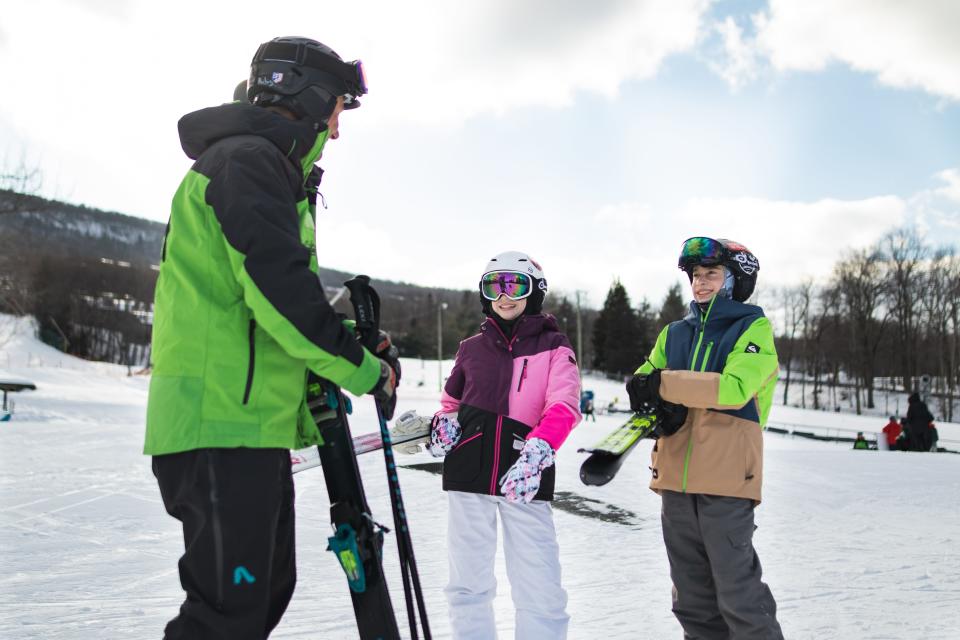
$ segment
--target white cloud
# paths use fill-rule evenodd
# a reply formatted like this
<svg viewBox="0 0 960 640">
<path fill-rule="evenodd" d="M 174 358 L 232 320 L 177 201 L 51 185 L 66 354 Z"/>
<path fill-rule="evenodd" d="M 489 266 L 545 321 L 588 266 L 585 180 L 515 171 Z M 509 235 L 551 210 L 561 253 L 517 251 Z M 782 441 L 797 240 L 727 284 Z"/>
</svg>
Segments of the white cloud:
<svg viewBox="0 0 960 640">
<path fill-rule="evenodd" d="M 734 90 L 756 79 L 759 73 L 760 63 L 755 43 L 752 39 L 745 38 L 744 32 L 732 17 L 728 16 L 723 20 L 713 25 L 713 31 L 721 37 L 723 45 L 723 55 L 719 56 L 719 60 L 709 60 L 708 65 L 716 73 Z"/>
<path fill-rule="evenodd" d="M 937 186 L 924 190 L 911 197 L 909 203 L 911 214 L 911 220 L 928 239 L 932 243 L 960 244 L 960 169 L 952 168 L 937 173 L 934 177 L 937 181 Z M 960 245 L 954 248 L 960 249 Z"/>
<path fill-rule="evenodd" d="M 404 25 L 402 32 L 385 31 L 380 39 L 370 41 L 364 52 L 365 63 L 369 62 L 378 104 L 375 110 L 385 118 L 434 123 L 456 123 L 480 113 L 503 113 L 512 108 L 533 106 L 560 107 L 569 105 L 578 91 L 588 91 L 614 97 L 623 81 L 653 77 L 665 56 L 694 48 L 701 20 L 708 3 L 704 0 L 620 0 L 613 2 L 587 3 L 576 0 L 499 0 L 481 3 L 397 3 L 389 8 Z"/>
<path fill-rule="evenodd" d="M 801 2 L 790 0 L 770 0 L 769 9 L 756 15 L 757 43 L 777 70 L 820 71 L 833 61 L 845 63 L 856 70 L 875 74 L 883 84 L 900 88 L 920 88 L 932 94 L 960 101 L 960 45 L 957 29 L 960 19 L 960 4 L 954 0 L 920 0 L 913 2 L 877 2 L 873 0 L 805 0 Z"/>
<path fill-rule="evenodd" d="M 687 281 L 676 267 L 682 241 L 693 236 L 725 237 L 743 243 L 757 255 L 761 266 L 760 282 L 767 288 L 798 283 L 807 278 L 822 280 L 829 276 L 836 261 L 846 249 L 870 246 L 891 228 L 905 222 L 909 204 L 897 196 L 879 196 L 860 200 L 823 199 L 810 202 L 779 201 L 756 198 L 692 198 L 672 210 L 652 211 L 647 205 L 624 203 L 599 209 L 578 235 L 583 245 L 593 247 L 591 260 L 556 260 L 554 280 L 572 289 L 578 288 L 590 290 L 592 304 L 602 304 L 604 293 L 614 277 L 620 277 L 635 303 L 644 296 L 658 305 L 670 284 Z"/>
</svg>

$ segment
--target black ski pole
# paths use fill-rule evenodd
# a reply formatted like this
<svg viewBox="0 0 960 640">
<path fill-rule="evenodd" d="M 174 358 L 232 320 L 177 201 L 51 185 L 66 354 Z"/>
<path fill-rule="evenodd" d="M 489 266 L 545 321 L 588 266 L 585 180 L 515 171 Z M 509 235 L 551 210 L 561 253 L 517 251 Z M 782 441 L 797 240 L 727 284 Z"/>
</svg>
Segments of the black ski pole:
<svg viewBox="0 0 960 640">
<path fill-rule="evenodd" d="M 411 581 L 425 640 L 432 640 L 422 590 L 414 556 L 412 540 L 408 524 L 396 467 L 390 434 L 379 403 L 375 403 L 381 435 L 395 528 L 397 534 L 398 550 L 409 623 L 413 640 L 418 640 L 416 620 L 411 593 Z M 363 345 L 375 353 L 378 341 L 380 312 L 380 303 L 379 296 L 370 284 L 370 277 L 363 275 L 359 275 L 343 284 L 350 292 L 350 298 L 355 312 L 356 330 Z"/>
</svg>

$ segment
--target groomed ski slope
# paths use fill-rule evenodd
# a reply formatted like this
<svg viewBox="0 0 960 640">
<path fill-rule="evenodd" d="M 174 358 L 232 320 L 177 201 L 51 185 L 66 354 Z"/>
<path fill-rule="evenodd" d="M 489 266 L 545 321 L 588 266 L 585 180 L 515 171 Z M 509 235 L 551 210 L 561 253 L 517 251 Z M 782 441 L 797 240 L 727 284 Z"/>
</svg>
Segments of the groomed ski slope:
<svg viewBox="0 0 960 640">
<path fill-rule="evenodd" d="M 14 420 L 0 427 L 0 637 L 15 639 L 158 638 L 182 599 L 175 566 L 183 545 L 178 523 L 164 513 L 147 458 L 140 454 L 148 377 L 127 377 L 125 368 L 79 361 L 37 343 L 26 328 L 0 347 L 0 374 L 34 380 L 39 390 L 17 394 Z M 764 501 L 757 512 L 756 544 L 787 638 L 928 640 L 960 638 L 960 455 L 852 451 L 845 446 L 766 434 Z M 557 488 L 587 505 L 586 516 L 556 509 L 572 639 L 621 638 L 679 638 L 680 630 L 671 613 L 668 567 L 660 536 L 659 498 L 647 489 L 650 441 L 641 443 L 617 478 L 605 487 L 586 487 L 578 481 L 579 447 L 591 444 L 625 417 L 613 414 L 579 426 L 559 454 Z M 324 550 L 330 525 L 321 469 L 297 475 L 299 585 L 290 606 L 273 639 L 347 639 L 356 635 L 347 587 L 335 559 Z M 435 638 L 450 637 L 444 597 L 446 502 L 436 474 L 402 469 L 400 476 Z M 436 362 L 406 361 L 399 408 L 433 412 L 438 395 Z M 361 465 L 375 518 L 392 525 L 380 452 L 362 456 Z M 824 425 L 824 421 L 881 426 L 883 421 L 777 407 L 772 419 L 793 424 Z M 501 637 L 512 638 L 512 605 L 502 560 L 497 569 L 500 588 L 495 603 Z M 406 627 L 394 540 L 389 536 L 384 558 L 402 628 Z M 376 429 L 371 398 L 356 399 L 352 421 L 355 434 Z M 589 379 L 584 383 L 596 392 L 598 407 L 624 392 L 616 382 Z M 616 507 L 634 512 L 624 525 L 590 516 Z M 960 439 L 959 425 L 941 425 L 941 438 Z M 433 461 L 427 454 L 402 459 L 411 464 Z"/>
</svg>

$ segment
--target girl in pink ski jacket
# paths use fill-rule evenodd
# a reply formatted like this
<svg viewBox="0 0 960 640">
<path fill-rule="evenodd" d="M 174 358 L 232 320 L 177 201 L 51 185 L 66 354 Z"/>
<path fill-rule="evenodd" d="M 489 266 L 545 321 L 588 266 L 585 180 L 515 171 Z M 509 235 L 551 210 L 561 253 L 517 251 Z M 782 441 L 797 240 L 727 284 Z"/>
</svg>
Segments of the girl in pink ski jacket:
<svg viewBox="0 0 960 640">
<path fill-rule="evenodd" d="M 441 397 L 441 409 L 434 418 L 430 449 L 435 456 L 444 456 L 443 487 L 448 493 L 450 582 L 446 589 L 455 638 L 492 638 L 496 636 L 492 604 L 496 583 L 494 576 L 498 512 L 504 532 L 504 549 L 516 612 L 516 638 L 565 638 L 567 629 L 566 594 L 560 583 L 559 551 L 549 501 L 553 499 L 555 453 L 581 418 L 579 411 L 580 377 L 572 348 L 553 317 L 540 312 L 547 283 L 539 266 L 525 254 L 507 251 L 489 262 L 480 284 L 482 306 L 487 317 L 478 334 L 462 342 Z"/>
</svg>

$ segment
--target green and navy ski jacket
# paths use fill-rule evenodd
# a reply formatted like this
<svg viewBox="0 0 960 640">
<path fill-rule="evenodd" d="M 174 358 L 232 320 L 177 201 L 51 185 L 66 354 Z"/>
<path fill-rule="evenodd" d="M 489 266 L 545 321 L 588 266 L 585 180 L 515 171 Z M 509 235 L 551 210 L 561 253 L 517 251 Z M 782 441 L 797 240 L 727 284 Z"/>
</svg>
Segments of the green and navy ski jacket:
<svg viewBox="0 0 960 640">
<path fill-rule="evenodd" d="M 704 312 L 696 303 L 691 303 L 690 312 L 684 319 L 670 324 L 660 334 L 647 362 L 636 373 L 649 373 L 655 367 L 663 369 L 659 393 L 667 401 L 684 405 L 690 409 L 685 423 L 675 434 L 658 439 L 652 454 L 652 489 L 748 498 L 760 503 L 762 482 L 762 427 L 766 422 L 772 402 L 778 370 L 772 326 L 760 307 L 716 296 Z"/>
<path fill-rule="evenodd" d="M 292 121 L 260 107 L 234 103 L 186 114 L 179 123 L 181 143 L 186 155 L 196 161 L 175 193 L 164 243 L 155 298 L 152 351 L 153 368 L 147 411 L 145 454 L 159 455 L 201 448 L 297 448 L 320 442 L 320 436 L 304 405 L 307 369 L 357 395 L 370 391 L 379 378 L 380 362 L 359 344 L 330 307 L 316 273 L 314 208 L 308 200 L 305 183 L 327 139 L 327 130 L 318 133 L 305 122 Z"/>
</svg>

